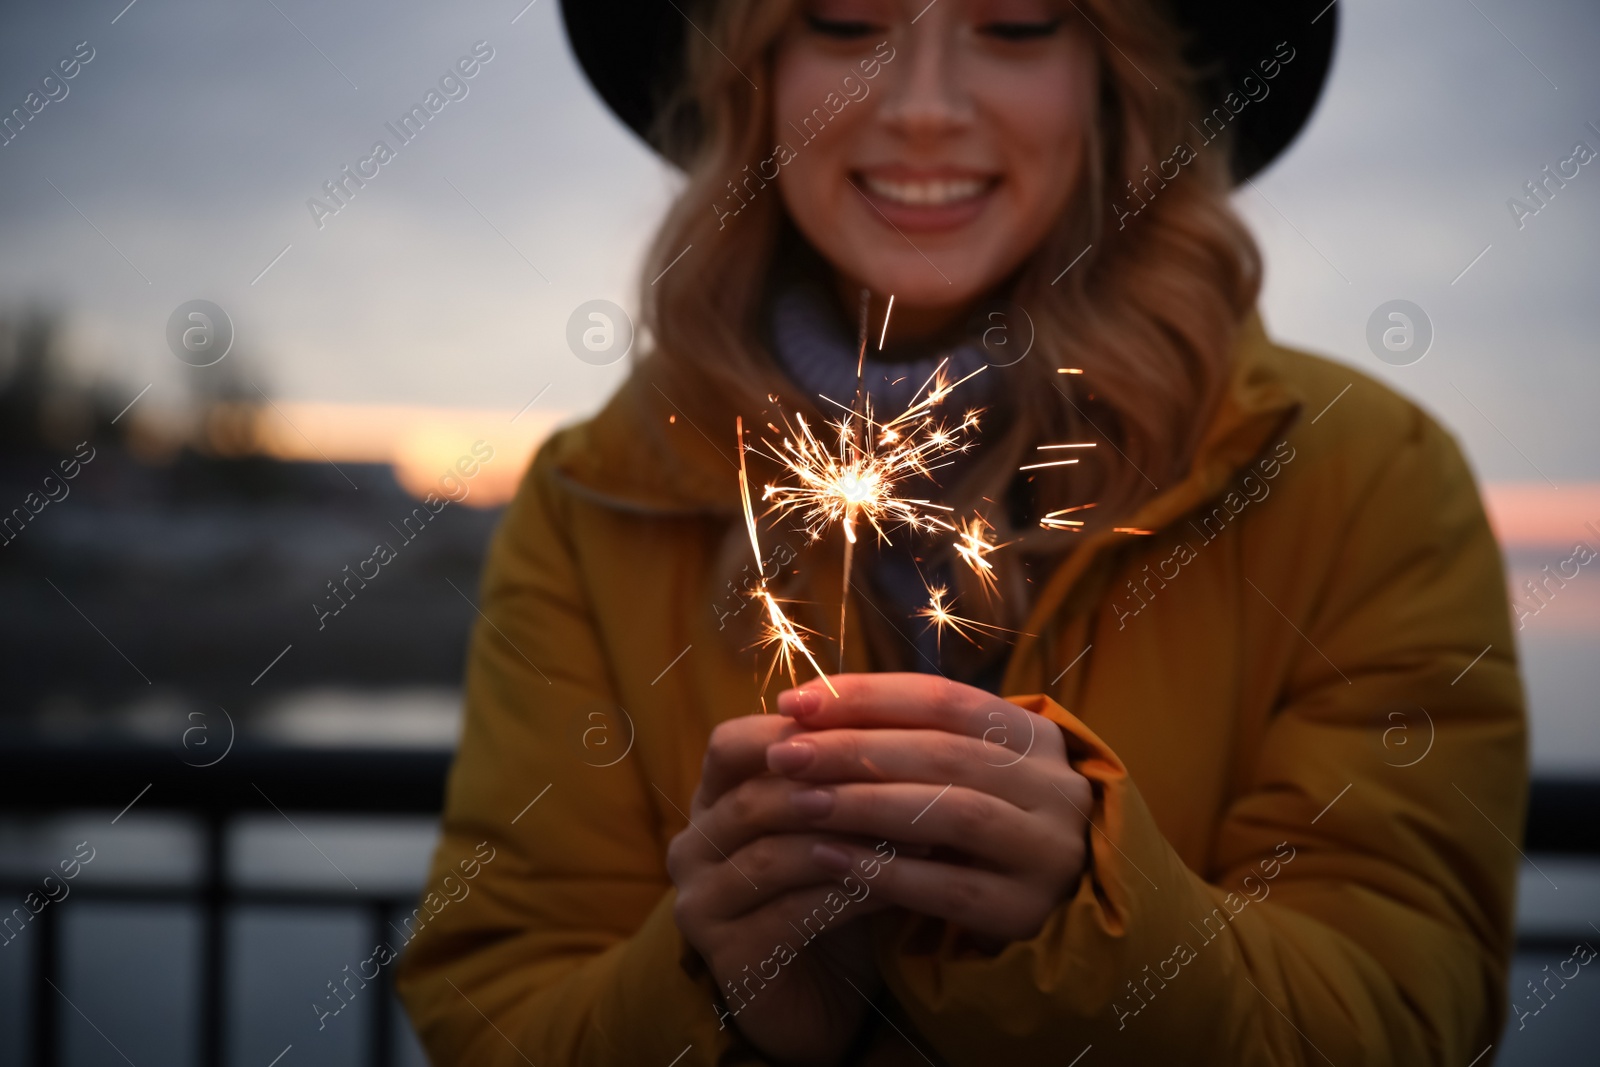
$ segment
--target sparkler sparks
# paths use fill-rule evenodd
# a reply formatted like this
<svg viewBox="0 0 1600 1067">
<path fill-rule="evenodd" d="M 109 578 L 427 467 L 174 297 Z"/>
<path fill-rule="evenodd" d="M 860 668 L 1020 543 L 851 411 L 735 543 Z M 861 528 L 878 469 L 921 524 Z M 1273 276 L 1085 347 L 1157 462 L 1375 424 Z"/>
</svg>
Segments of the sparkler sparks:
<svg viewBox="0 0 1600 1067">
<path fill-rule="evenodd" d="M 954 389 L 983 370 L 985 366 L 954 382 L 946 375 L 947 360 L 941 361 L 902 413 L 886 421 L 876 420 L 863 379 L 868 338 L 870 295 L 866 289 L 861 292 L 856 393 L 849 408 L 824 395 L 823 399 L 846 413 L 826 426 L 836 438 L 836 448 L 823 444 L 802 414 L 784 422 L 782 446 L 763 441 L 770 457 L 792 478 L 791 484 L 767 484 L 762 495 L 774 512 L 799 516 L 811 541 L 819 540 L 831 525 L 840 525 L 844 536 L 838 644 L 841 670 L 844 662 L 849 589 L 858 520 L 866 520 L 883 543 L 889 543 L 888 528 L 902 525 L 915 530 L 956 529 L 937 513 L 954 511 L 930 500 L 902 496 L 898 490 L 907 479 L 931 478 L 933 471 L 972 446 L 967 436 L 978 427 L 979 410 L 969 410 L 957 425 L 940 420 L 935 411 Z M 880 350 L 885 338 L 894 299 L 891 295 L 880 337 Z"/>
<path fill-rule="evenodd" d="M 947 361 L 941 361 L 904 412 L 881 423 L 874 416 L 870 399 L 858 388 L 859 401 L 841 417 L 827 425 L 835 444 L 825 444 L 802 414 L 785 419 L 781 446 L 763 440 L 764 454 L 782 467 L 790 481 L 765 485 L 762 498 L 776 513 L 798 517 L 812 543 L 822 538 L 831 526 L 839 525 L 845 538 L 841 588 L 839 640 L 841 670 L 844 657 L 849 584 L 859 523 L 866 523 L 883 543 L 890 543 L 889 529 L 900 526 L 923 531 L 956 529 L 945 517 L 955 509 L 930 500 L 901 494 L 904 482 L 929 478 L 952 457 L 973 447 L 968 435 L 978 428 L 980 411 L 971 410 L 955 425 L 940 419 L 935 408 L 956 387 L 973 375 L 951 382 L 945 371 Z"/>
<path fill-rule="evenodd" d="M 948 605 L 945 600 L 948 595 L 947 587 L 940 586 L 926 586 L 929 597 L 929 603 L 915 612 L 915 617 L 928 619 L 928 626 L 935 629 L 936 643 L 942 643 L 942 636 L 946 629 L 954 632 L 976 646 L 978 642 L 975 635 L 986 633 L 998 634 L 1012 632 L 1000 627 L 955 615 L 950 609 L 954 602 L 952 597 Z"/>
<path fill-rule="evenodd" d="M 1064 529 L 1073 532 L 1081 532 L 1081 528 L 1085 525 L 1083 521 L 1060 518 L 1062 516 L 1095 507 L 1095 503 L 1091 503 L 1050 512 L 1040 519 L 1040 526 L 1046 529 Z"/>
<path fill-rule="evenodd" d="M 810 651 L 801 634 L 802 628 L 788 618 L 773 595 L 763 586 L 757 594 L 768 610 L 768 621 L 758 644 L 762 647 L 775 647 L 775 654 L 761 688 L 763 695 L 772 676 L 781 665 L 790 678 L 791 686 L 799 686 L 795 668 L 795 654 L 799 653 L 810 665 L 835 697 L 839 694 Z"/>
<path fill-rule="evenodd" d="M 957 520 L 952 507 L 910 494 L 907 488 L 923 480 L 933 483 L 937 471 L 974 447 L 982 409 L 969 409 L 959 417 L 946 417 L 939 411 L 952 392 L 987 367 L 953 380 L 944 359 L 915 392 L 909 405 L 893 417 L 879 419 L 864 384 L 870 298 L 863 291 L 859 329 L 856 394 L 850 405 L 826 396 L 820 398 L 841 413 L 816 427 L 801 413 L 765 423 L 772 436 L 747 446 L 741 417 L 737 422 L 741 502 L 751 547 L 759 570 L 762 557 L 745 453 L 753 450 L 778 466 L 780 475 L 761 489 L 767 512 L 795 520 L 813 544 L 837 525 L 844 539 L 838 644 L 842 671 L 854 547 L 866 527 L 884 544 L 891 544 L 891 531 L 953 534 L 951 550 L 975 575 L 987 598 L 997 591 L 997 577 L 990 555 L 1014 542 L 993 543 L 994 527 L 980 514 Z M 765 619 L 758 646 L 773 652 L 761 689 L 762 695 L 780 668 L 795 683 L 797 661 L 802 659 L 834 690 L 806 642 L 818 633 L 792 622 L 764 579 L 752 596 L 763 604 Z M 930 600 L 914 616 L 925 619 L 940 640 L 948 629 L 977 646 L 979 636 L 1016 632 L 955 614 L 947 585 L 925 585 Z M 1045 529 L 1077 530 L 1085 523 L 1064 516 L 1095 505 L 1089 504 L 1048 513 L 1040 522 Z M 1078 458 L 1059 458 L 1020 467 L 1023 471 L 1077 464 Z M 1040 452 L 1094 448 L 1094 442 L 1037 446 Z M 894 299 L 890 296 L 877 348 L 883 349 Z M 1059 373 L 1082 374 L 1081 369 L 1063 368 Z"/>
<path fill-rule="evenodd" d="M 954 510 L 927 499 L 901 495 L 901 486 L 910 479 L 928 478 L 951 457 L 973 447 L 968 435 L 978 427 L 980 411 L 969 412 L 958 424 L 942 423 L 930 409 L 957 383 L 948 383 L 940 364 L 917 402 L 895 418 L 881 423 L 874 418 L 870 403 L 827 425 L 837 445 L 825 444 L 802 414 L 784 422 L 785 434 L 780 446 L 764 441 L 765 455 L 782 466 L 791 482 L 766 485 L 762 497 L 778 513 L 798 516 L 812 542 L 837 523 L 850 545 L 858 541 L 858 525 L 864 522 L 886 543 L 890 529 L 899 525 L 923 531 L 955 528 L 941 516 Z"/>
<path fill-rule="evenodd" d="M 798 685 L 794 657 L 797 652 L 805 658 L 836 698 L 838 693 L 811 653 L 796 625 L 787 617 L 776 599 L 767 588 L 763 561 L 749 487 L 742 417 L 736 417 L 736 425 L 740 486 L 742 507 L 758 573 L 763 575 L 756 597 L 762 600 L 767 609 L 768 621 L 759 644 L 763 647 L 775 647 L 774 658 L 761 687 L 763 706 L 765 690 L 773 674 L 781 664 L 790 677 L 792 685 Z"/>
<path fill-rule="evenodd" d="M 988 537 L 993 531 L 992 527 L 981 515 L 975 515 L 966 521 L 956 525 L 957 540 L 953 547 L 960 559 L 964 561 L 978 578 L 986 595 L 992 595 L 997 587 L 993 564 L 987 559 L 988 555 L 1011 543 L 994 544 L 988 541 Z"/>
<path fill-rule="evenodd" d="M 1020 467 L 1018 471 L 1024 471 L 1076 464 L 1080 461 L 1075 458 L 1045 461 Z M 1070 443 L 1045 445 L 1037 446 L 1037 451 L 1051 451 L 1055 450 L 1093 448 L 1097 446 L 1095 442 L 1087 443 Z"/>
</svg>

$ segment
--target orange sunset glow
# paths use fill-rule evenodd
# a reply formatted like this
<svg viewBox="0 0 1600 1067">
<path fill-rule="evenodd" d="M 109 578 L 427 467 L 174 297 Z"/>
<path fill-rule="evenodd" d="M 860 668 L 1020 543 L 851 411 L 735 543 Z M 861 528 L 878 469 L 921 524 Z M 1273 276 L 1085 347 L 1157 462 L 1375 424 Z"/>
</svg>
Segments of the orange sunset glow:
<svg viewBox="0 0 1600 1067">
<path fill-rule="evenodd" d="M 283 460 L 390 463 L 402 487 L 420 497 L 436 484 L 440 476 L 479 439 L 495 448 L 495 458 L 477 477 L 468 503 L 485 508 L 508 502 L 533 452 L 558 426 L 574 417 L 570 412 L 531 408 L 519 415 L 515 410 L 278 401 L 256 412 L 256 438 L 263 453 Z M 1556 487 L 1544 482 L 1488 482 L 1480 487 L 1496 535 L 1507 550 L 1569 550 L 1577 540 L 1586 539 L 1600 551 L 1600 483 L 1575 483 Z"/>
</svg>

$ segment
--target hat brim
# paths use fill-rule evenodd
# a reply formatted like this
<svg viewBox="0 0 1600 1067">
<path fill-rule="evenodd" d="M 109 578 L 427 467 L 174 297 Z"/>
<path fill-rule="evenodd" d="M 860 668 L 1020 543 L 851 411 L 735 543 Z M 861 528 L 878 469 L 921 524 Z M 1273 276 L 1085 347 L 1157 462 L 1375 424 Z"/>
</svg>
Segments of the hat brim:
<svg viewBox="0 0 1600 1067">
<path fill-rule="evenodd" d="M 1213 71 L 1204 88 L 1206 110 L 1220 109 L 1229 121 L 1196 131 L 1207 139 L 1222 124 L 1233 127 L 1232 172 L 1237 183 L 1258 173 L 1282 153 L 1306 125 L 1320 97 L 1330 68 L 1337 34 L 1337 3 L 1272 0 L 1171 0 L 1173 18 L 1193 35 L 1187 58 L 1199 69 Z M 561 10 L 569 42 L 581 67 L 605 103 L 628 127 L 659 151 L 663 148 L 653 141 L 662 107 L 682 75 L 686 35 L 694 30 L 678 6 L 661 0 L 562 0 Z"/>
</svg>

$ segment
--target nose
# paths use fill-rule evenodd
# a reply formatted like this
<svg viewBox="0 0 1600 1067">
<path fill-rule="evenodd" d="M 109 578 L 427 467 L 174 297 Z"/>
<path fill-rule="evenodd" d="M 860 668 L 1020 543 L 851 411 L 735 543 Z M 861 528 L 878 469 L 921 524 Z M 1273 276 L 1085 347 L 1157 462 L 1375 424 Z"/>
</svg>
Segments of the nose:
<svg viewBox="0 0 1600 1067">
<path fill-rule="evenodd" d="M 955 28 L 937 16 L 921 19 L 922 25 L 911 24 L 903 35 L 903 63 L 879 108 L 879 119 L 903 136 L 915 138 L 945 135 L 965 129 L 973 120 L 972 98 L 965 85 Z"/>
</svg>

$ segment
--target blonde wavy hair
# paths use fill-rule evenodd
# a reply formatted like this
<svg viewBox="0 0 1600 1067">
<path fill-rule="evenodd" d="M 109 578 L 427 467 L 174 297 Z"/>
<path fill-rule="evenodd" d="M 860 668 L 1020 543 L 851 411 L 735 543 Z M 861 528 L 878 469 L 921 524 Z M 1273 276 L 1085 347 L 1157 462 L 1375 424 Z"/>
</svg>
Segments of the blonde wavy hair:
<svg viewBox="0 0 1600 1067">
<path fill-rule="evenodd" d="M 1196 145 L 1191 124 L 1205 113 L 1197 90 L 1203 74 L 1184 61 L 1182 33 L 1150 0 L 1078 0 L 1075 30 L 1096 46 L 1100 73 L 1098 112 L 1085 134 L 1084 166 L 1070 205 L 1054 229 L 1003 287 L 1003 296 L 1026 310 L 1037 332 L 1030 356 L 1005 371 L 1015 396 L 1000 444 L 988 439 L 953 501 L 1000 500 L 1024 453 L 1045 441 L 1107 441 L 1078 467 L 1041 472 L 1023 509 L 1032 513 L 1096 500 L 1091 527 L 1119 523 L 1156 491 L 1184 475 L 1227 380 L 1235 332 L 1259 294 L 1259 250 L 1226 201 L 1231 184 L 1228 141 Z M 648 369 L 681 403 L 713 420 L 767 410 L 774 395 L 790 410 L 815 410 L 778 369 L 763 340 L 764 301 L 773 259 L 788 222 L 779 195 L 758 195 L 724 228 L 712 206 L 727 199 L 726 183 L 768 156 L 775 142 L 768 99 L 745 78 L 769 84 L 773 46 L 797 5 L 766 0 L 720 0 L 698 23 L 706 34 L 691 33 L 681 90 L 663 109 L 655 142 L 686 167 L 687 182 L 657 233 L 642 277 L 655 278 L 692 243 L 695 258 L 642 287 L 642 319 L 655 338 Z M 1176 178 L 1145 184 L 1181 142 L 1197 153 Z M 1111 204 L 1134 205 L 1133 189 L 1150 202 L 1121 228 Z M 1060 272 L 1087 246 L 1091 249 L 1064 277 Z M 1067 367 L 1083 369 L 1082 377 L 1058 375 Z"/>
</svg>

